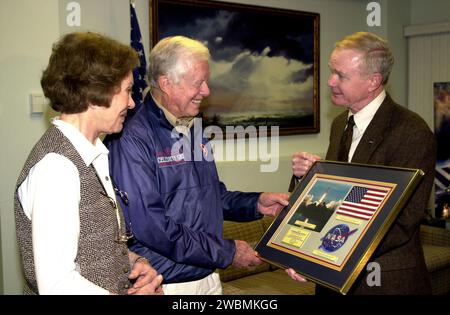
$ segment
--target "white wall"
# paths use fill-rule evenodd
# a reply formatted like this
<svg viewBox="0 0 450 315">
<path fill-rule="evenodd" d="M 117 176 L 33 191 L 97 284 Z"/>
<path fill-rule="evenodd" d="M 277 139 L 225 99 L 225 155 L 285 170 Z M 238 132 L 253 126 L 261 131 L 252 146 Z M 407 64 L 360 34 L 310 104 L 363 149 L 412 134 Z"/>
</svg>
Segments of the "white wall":
<svg viewBox="0 0 450 315">
<path fill-rule="evenodd" d="M 48 118 L 52 113 L 41 115 L 31 115 L 29 111 L 28 97 L 30 92 L 41 91 L 39 82 L 41 73 L 47 63 L 52 43 L 56 41 L 61 34 L 74 30 L 89 30 L 102 32 L 125 43 L 129 42 L 128 0 L 78 0 L 82 10 L 81 29 L 71 29 L 65 24 L 67 0 L 0 0 L 0 145 L 3 154 L 0 155 L 0 234 L 1 246 L 0 265 L 4 294 L 16 294 L 21 292 L 21 277 L 14 230 L 13 205 L 13 188 L 19 172 L 32 146 L 48 126 Z M 233 2 L 315 12 L 320 13 L 321 22 L 320 37 L 320 114 L 321 130 L 320 134 L 288 136 L 280 138 L 280 167 L 277 173 L 259 173 L 259 162 L 222 162 L 217 164 L 222 179 L 231 189 L 252 190 L 286 190 L 290 175 L 290 157 L 293 152 L 300 149 L 323 154 L 327 147 L 330 122 L 341 110 L 331 105 L 326 82 L 328 75 L 327 59 L 335 41 L 352 32 L 366 30 L 391 35 L 390 31 L 401 27 L 399 23 L 383 16 L 381 27 L 369 28 L 366 24 L 366 4 L 371 1 L 351 0 L 234 0 Z M 149 33 L 148 0 L 135 0 L 147 56 L 149 49 Z M 392 0 L 379 1 L 383 7 L 383 12 L 389 12 Z M 395 67 L 394 73 L 398 73 L 400 79 L 407 70 L 400 65 Z M 390 83 L 393 91 L 398 83 L 400 91 L 404 91 L 404 87 L 395 79 Z M 395 56 L 400 60 L 406 56 Z"/>
<path fill-rule="evenodd" d="M 394 68 L 388 82 L 387 89 L 394 100 L 403 105 L 408 106 L 407 98 L 408 80 L 408 59 L 407 55 L 408 49 L 407 40 L 403 35 L 403 26 L 410 24 L 411 15 L 410 0 L 398 0 L 394 1 L 387 1 L 386 6 L 388 10 L 387 15 L 388 17 L 386 22 L 387 24 L 385 37 L 389 42 L 395 59 Z"/>
<path fill-rule="evenodd" d="M 31 147 L 45 129 L 46 125 L 41 116 L 33 116 L 29 114 L 28 96 L 31 91 L 40 91 L 39 81 L 41 72 L 48 59 L 52 43 L 59 37 L 58 22 L 58 0 L 37 1 L 31 0 L 9 1 L 1 0 L 0 5 L 0 128 L 0 145 L 2 152 L 0 159 L 0 171 L 1 175 L 0 192 L 1 245 L 4 292 L 8 294 L 21 292 L 20 267 L 17 256 L 13 212 L 13 187 L 21 167 Z"/>
<path fill-rule="evenodd" d="M 59 0 L 59 21 L 60 33 L 63 34 L 75 31 L 90 31 L 99 32 L 116 39 L 124 43 L 129 44 L 130 34 L 129 9 L 129 1 L 123 0 L 75 0 L 81 6 L 81 23 L 80 27 L 68 26 L 66 22 L 66 17 L 69 11 L 67 11 L 67 4 L 75 1 L 71 0 Z M 140 26 L 145 51 L 148 52 L 150 44 L 148 39 L 150 30 L 148 26 L 149 24 L 149 1 L 145 0 L 134 0 L 135 4 L 135 8 Z"/>
<path fill-rule="evenodd" d="M 411 22 L 413 25 L 422 24 L 430 24 L 450 21 L 450 1 L 446 0 L 432 0 L 428 1 L 420 0 L 411 0 Z"/>
</svg>

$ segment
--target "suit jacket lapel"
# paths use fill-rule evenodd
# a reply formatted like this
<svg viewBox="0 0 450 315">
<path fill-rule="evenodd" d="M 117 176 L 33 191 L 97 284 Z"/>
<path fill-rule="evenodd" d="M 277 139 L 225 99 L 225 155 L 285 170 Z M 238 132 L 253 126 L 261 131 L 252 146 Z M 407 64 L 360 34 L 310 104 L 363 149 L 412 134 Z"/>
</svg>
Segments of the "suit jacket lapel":
<svg viewBox="0 0 450 315">
<path fill-rule="evenodd" d="M 336 117 L 331 128 L 330 139 L 329 146 L 327 151 L 326 158 L 328 160 L 337 160 L 340 143 L 345 127 L 347 123 L 348 111 L 345 111 L 338 116 Z"/>
<path fill-rule="evenodd" d="M 391 123 L 392 112 L 393 108 L 393 102 L 389 95 L 387 94 L 385 99 L 378 109 L 360 141 L 356 149 L 351 162 L 358 163 L 369 163 L 372 155 L 381 142 L 383 141 L 385 133 L 388 129 Z"/>
</svg>

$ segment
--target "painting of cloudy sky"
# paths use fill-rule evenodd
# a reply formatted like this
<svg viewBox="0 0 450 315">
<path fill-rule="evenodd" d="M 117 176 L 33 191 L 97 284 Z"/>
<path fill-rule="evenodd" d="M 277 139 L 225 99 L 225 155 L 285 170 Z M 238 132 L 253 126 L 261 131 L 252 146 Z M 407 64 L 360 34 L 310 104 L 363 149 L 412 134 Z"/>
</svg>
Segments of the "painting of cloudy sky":
<svg viewBox="0 0 450 315">
<path fill-rule="evenodd" d="M 213 124 L 221 126 L 232 125 L 253 126 L 266 125 L 279 125 L 281 132 L 284 128 L 297 130 L 301 132 L 318 132 L 318 91 L 318 78 L 313 75 L 318 72 L 318 49 L 318 39 L 318 30 L 314 31 L 314 23 L 318 24 L 318 14 L 236 5 L 207 2 L 209 4 L 159 0 L 157 9 L 158 23 L 156 30 L 158 39 L 174 35 L 184 35 L 198 40 L 207 45 L 211 53 L 210 69 L 211 73 L 209 85 L 212 93 L 202 106 L 204 125 Z"/>
</svg>

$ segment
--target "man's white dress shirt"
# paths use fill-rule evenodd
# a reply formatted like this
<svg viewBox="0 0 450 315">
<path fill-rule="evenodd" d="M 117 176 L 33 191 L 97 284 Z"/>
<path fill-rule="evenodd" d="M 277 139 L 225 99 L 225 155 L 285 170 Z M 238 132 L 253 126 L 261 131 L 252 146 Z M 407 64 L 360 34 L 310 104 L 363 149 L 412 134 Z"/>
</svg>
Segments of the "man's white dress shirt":
<svg viewBox="0 0 450 315">
<path fill-rule="evenodd" d="M 352 158 L 359 143 L 364 133 L 374 116 L 384 100 L 387 94 L 384 89 L 375 99 L 354 115 L 355 126 L 354 127 L 352 141 L 349 152 L 348 157 L 349 158 L 348 162 L 351 162 Z M 349 110 L 349 116 L 353 114 Z"/>
</svg>

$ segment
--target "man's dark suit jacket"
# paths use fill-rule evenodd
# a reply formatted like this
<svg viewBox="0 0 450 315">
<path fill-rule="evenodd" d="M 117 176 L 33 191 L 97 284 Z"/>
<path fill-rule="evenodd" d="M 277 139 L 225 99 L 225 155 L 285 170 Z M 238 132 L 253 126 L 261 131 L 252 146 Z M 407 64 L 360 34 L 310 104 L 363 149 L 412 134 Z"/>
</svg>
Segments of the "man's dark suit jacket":
<svg viewBox="0 0 450 315">
<path fill-rule="evenodd" d="M 425 122 L 421 117 L 409 110 L 397 104 L 396 105 L 388 94 L 370 123 L 356 149 L 351 162 L 356 163 L 372 164 L 412 168 L 419 168 L 425 172 L 425 176 L 377 248 L 370 260 L 380 263 L 381 273 L 381 286 L 369 287 L 366 283 L 367 272 L 363 271 L 348 294 L 431 294 L 431 286 L 419 237 L 420 222 L 424 217 L 434 179 L 434 171 L 436 159 L 436 146 L 434 136 Z M 330 135 L 330 142 L 326 156 L 326 160 L 337 160 L 340 140 L 346 125 L 349 112 L 345 111 L 333 120 Z"/>
</svg>

